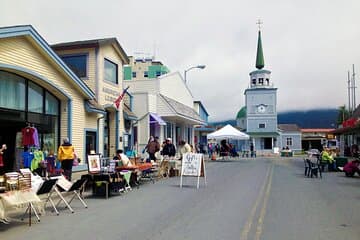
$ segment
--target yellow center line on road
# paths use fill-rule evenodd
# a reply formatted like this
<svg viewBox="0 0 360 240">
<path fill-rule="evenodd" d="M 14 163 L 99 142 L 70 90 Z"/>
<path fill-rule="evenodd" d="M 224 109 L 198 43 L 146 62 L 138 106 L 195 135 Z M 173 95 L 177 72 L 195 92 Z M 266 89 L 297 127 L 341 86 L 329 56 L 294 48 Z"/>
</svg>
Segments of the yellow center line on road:
<svg viewBox="0 0 360 240">
<path fill-rule="evenodd" d="M 264 217 L 265 217 L 267 205 L 270 194 L 271 187 L 272 181 L 273 171 L 274 165 L 271 166 L 271 171 L 269 180 L 268 182 L 266 191 L 263 204 L 258 221 L 257 226 L 257 228 L 255 236 L 255 240 L 260 240 L 261 234 L 262 234 Z"/>
<path fill-rule="evenodd" d="M 270 170 L 271 170 L 273 165 L 272 165 L 268 168 L 267 173 L 264 182 L 258 195 L 255 203 L 252 209 L 251 210 L 250 215 L 245 225 L 241 234 L 240 240 L 246 240 L 248 239 L 248 235 L 251 229 L 252 224 L 256 213 L 257 208 L 261 200 L 265 190 L 265 188 L 268 182 L 268 179 L 270 175 Z"/>
</svg>

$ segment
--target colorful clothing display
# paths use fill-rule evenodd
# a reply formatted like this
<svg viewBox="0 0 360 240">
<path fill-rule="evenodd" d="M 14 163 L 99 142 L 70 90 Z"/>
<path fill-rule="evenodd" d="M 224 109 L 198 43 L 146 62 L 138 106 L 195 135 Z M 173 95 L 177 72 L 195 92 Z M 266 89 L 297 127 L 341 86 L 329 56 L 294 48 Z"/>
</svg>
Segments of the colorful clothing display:
<svg viewBox="0 0 360 240">
<path fill-rule="evenodd" d="M 47 172 L 51 174 L 55 173 L 55 157 L 52 155 L 50 155 L 46 157 L 46 160 Z"/>
<path fill-rule="evenodd" d="M 21 130 L 22 134 L 22 142 L 23 146 L 32 146 L 39 147 L 39 141 L 38 132 L 36 128 L 32 127 L 26 127 Z"/>
<path fill-rule="evenodd" d="M 38 130 L 37 129 L 33 127 L 34 131 L 33 135 L 34 145 L 35 147 L 39 148 L 40 147 L 38 134 Z"/>
<path fill-rule="evenodd" d="M 27 127 L 22 129 L 22 136 L 23 134 L 22 142 L 24 146 L 30 146 L 34 145 L 34 139 L 33 137 L 35 129 L 31 127 Z"/>
<path fill-rule="evenodd" d="M 34 154 L 31 152 L 23 152 L 22 156 L 23 158 L 23 164 L 24 168 L 30 168 L 31 166 L 32 161 L 34 157 Z"/>
<path fill-rule="evenodd" d="M 37 149 L 34 153 L 34 157 L 31 163 L 31 170 L 33 171 L 38 168 L 39 168 L 41 161 L 45 160 L 44 159 L 44 155 L 42 151 L 38 150 Z"/>
</svg>

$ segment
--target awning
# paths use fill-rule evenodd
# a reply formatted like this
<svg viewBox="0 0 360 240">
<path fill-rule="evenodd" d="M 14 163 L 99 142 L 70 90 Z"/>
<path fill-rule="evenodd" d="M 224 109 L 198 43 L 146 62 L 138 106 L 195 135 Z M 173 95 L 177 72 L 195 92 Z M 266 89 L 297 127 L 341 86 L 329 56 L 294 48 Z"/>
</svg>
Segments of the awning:
<svg viewBox="0 0 360 240">
<path fill-rule="evenodd" d="M 85 101 L 85 108 L 87 112 L 93 112 L 101 114 L 106 114 L 106 112 L 104 108 L 99 104 L 98 104 L 96 100 L 89 100 Z"/>
<path fill-rule="evenodd" d="M 154 113 L 149 113 L 150 119 L 150 124 L 153 123 L 158 123 L 160 125 L 166 125 L 166 122 L 158 115 Z"/>
<path fill-rule="evenodd" d="M 167 114 L 166 117 L 172 117 L 181 118 L 185 120 L 185 121 L 194 125 L 199 125 L 197 124 L 203 125 L 207 123 L 205 122 L 195 110 L 194 108 L 190 107 L 179 102 L 175 100 L 165 96 L 161 94 L 158 95 L 166 102 L 169 107 L 170 111 L 174 113 L 173 116 L 171 116 Z"/>
<path fill-rule="evenodd" d="M 130 120 L 134 120 L 134 121 L 138 120 L 138 118 L 126 105 L 125 103 L 124 106 L 123 111 L 124 117 L 125 119 Z"/>
</svg>

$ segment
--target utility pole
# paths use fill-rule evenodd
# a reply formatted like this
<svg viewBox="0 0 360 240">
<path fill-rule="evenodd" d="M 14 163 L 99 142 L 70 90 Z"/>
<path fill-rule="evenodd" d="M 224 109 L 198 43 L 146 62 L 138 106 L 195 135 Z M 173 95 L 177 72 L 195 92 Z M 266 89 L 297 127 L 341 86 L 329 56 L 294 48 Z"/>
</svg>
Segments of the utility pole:
<svg viewBox="0 0 360 240">
<path fill-rule="evenodd" d="M 348 107 L 349 113 L 351 116 L 352 110 L 351 100 L 349 99 L 352 99 L 351 94 L 352 96 L 351 91 L 351 86 L 350 75 L 350 71 L 348 71 L 348 82 L 347 80 L 348 86 Z"/>
<path fill-rule="evenodd" d="M 353 83 L 353 108 L 354 112 L 357 106 L 356 105 L 356 86 L 355 75 L 355 71 L 354 64 L 352 65 L 353 69 L 352 79 Z"/>
<path fill-rule="evenodd" d="M 350 80 L 350 71 L 348 71 L 348 97 L 349 105 L 348 103 L 349 113 L 351 113 L 350 97 L 350 87 L 351 89 Z"/>
</svg>

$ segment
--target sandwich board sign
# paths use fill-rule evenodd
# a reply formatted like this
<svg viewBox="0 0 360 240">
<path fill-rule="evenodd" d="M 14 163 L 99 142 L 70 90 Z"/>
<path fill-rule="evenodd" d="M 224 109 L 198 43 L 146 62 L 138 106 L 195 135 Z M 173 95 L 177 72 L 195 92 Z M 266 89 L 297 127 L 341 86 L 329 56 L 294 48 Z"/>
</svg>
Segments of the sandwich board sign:
<svg viewBox="0 0 360 240">
<path fill-rule="evenodd" d="M 183 155 L 182 162 L 181 174 L 180 183 L 180 187 L 182 187 L 183 181 L 183 177 L 189 176 L 196 177 L 197 177 L 197 188 L 199 188 L 200 178 L 200 177 L 204 177 L 205 184 L 206 186 L 206 174 L 204 160 L 203 154 L 187 153 Z"/>
</svg>

